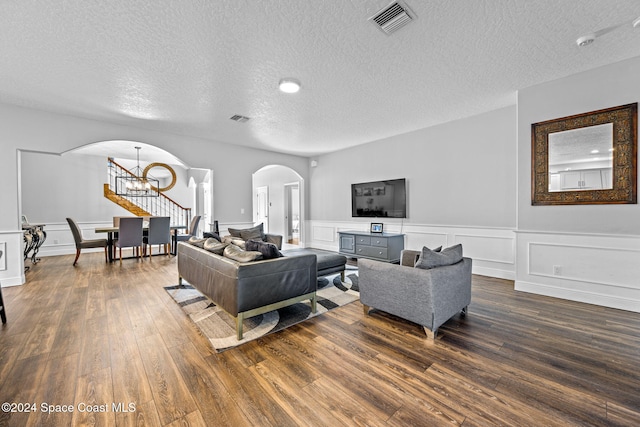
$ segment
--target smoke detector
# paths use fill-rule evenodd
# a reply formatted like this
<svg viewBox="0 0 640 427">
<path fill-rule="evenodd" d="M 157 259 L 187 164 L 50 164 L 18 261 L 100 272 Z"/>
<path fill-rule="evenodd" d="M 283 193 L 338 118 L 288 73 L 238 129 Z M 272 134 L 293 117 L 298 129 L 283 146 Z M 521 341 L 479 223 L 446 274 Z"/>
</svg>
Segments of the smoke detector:
<svg viewBox="0 0 640 427">
<path fill-rule="evenodd" d="M 375 23 L 381 31 L 388 35 L 389 35 L 403 27 L 412 21 L 415 17 L 412 11 L 403 2 L 395 1 L 376 13 L 376 14 L 369 18 L 369 20 Z"/>
</svg>

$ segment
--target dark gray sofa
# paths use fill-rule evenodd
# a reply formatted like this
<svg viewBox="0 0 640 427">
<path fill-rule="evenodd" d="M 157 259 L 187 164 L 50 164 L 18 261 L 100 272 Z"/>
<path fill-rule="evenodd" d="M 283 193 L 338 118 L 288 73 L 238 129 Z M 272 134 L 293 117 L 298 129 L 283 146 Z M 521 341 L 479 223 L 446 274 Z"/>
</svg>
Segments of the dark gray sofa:
<svg viewBox="0 0 640 427">
<path fill-rule="evenodd" d="M 316 255 L 306 254 L 241 263 L 181 241 L 178 245 L 178 262 L 179 284 L 184 279 L 228 313 L 236 319 L 237 339 L 242 339 L 242 323 L 244 318 L 248 318 L 308 299 L 311 301 L 312 311 L 316 312 L 317 268 Z"/>
<path fill-rule="evenodd" d="M 460 312 L 465 315 L 471 299 L 472 260 L 466 257 L 456 264 L 429 269 L 413 268 L 420 251 L 404 250 L 401 254 L 401 266 L 362 258 L 358 260 L 360 297 L 365 313 L 368 314 L 370 308 L 375 308 L 422 325 L 429 338 L 435 339 L 439 327 L 454 315 Z"/>
</svg>

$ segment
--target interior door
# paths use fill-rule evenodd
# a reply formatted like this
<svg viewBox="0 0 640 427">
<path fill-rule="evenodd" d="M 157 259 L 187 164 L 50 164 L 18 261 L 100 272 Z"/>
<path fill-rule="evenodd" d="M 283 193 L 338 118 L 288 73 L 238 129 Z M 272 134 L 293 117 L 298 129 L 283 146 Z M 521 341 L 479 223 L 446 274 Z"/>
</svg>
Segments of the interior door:
<svg viewBox="0 0 640 427">
<path fill-rule="evenodd" d="M 285 184 L 285 195 L 284 199 L 285 203 L 285 238 L 288 243 L 298 245 L 300 236 L 300 208 L 299 183 L 291 183 L 289 184 Z"/>
<path fill-rule="evenodd" d="M 269 214 L 269 190 L 268 186 L 261 186 L 256 189 L 256 223 L 264 223 L 264 232 L 269 232 L 269 224 L 268 220 Z"/>
</svg>

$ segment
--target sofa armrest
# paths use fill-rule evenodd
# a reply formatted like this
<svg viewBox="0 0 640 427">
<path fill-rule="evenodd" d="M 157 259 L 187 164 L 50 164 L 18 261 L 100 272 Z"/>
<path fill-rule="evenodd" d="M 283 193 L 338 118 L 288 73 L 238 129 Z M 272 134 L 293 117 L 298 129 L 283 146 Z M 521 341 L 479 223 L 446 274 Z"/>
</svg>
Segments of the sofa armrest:
<svg viewBox="0 0 640 427">
<path fill-rule="evenodd" d="M 279 235 L 265 233 L 265 241 L 276 245 L 278 249 L 282 249 L 283 236 Z"/>
</svg>

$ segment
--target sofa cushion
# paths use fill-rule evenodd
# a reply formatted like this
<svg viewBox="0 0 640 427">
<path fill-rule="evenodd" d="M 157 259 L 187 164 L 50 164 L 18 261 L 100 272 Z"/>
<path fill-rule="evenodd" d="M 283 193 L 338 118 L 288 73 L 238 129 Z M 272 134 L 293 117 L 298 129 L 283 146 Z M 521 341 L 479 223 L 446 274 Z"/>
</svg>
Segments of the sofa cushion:
<svg viewBox="0 0 640 427">
<path fill-rule="evenodd" d="M 203 248 L 206 238 L 199 238 L 195 236 L 193 236 L 188 239 L 188 243 L 189 243 L 200 248 Z"/>
<path fill-rule="evenodd" d="M 275 244 L 261 241 L 261 240 L 252 239 L 246 241 L 245 249 L 248 251 L 258 251 L 263 255 L 263 259 L 270 259 L 284 256 L 280 252 Z"/>
<path fill-rule="evenodd" d="M 416 268 L 428 269 L 455 264 L 461 261 L 463 256 L 462 251 L 462 244 L 458 244 L 451 247 L 444 249 L 440 252 L 437 252 L 426 247 L 423 247 L 422 251 L 415 265 Z"/>
<path fill-rule="evenodd" d="M 222 240 L 219 234 L 214 232 L 203 232 L 203 237 L 206 238 L 213 238 L 221 242 Z"/>
<path fill-rule="evenodd" d="M 212 252 L 218 255 L 223 255 L 224 249 L 230 244 L 226 243 L 223 243 L 219 241 L 214 238 L 207 238 L 205 242 L 204 243 L 203 248 L 208 251 Z"/>
<path fill-rule="evenodd" d="M 241 238 L 244 240 L 248 240 L 252 238 L 257 238 L 260 240 L 264 240 L 264 231 L 263 222 L 258 225 L 247 229 L 242 229 L 228 228 L 230 235 L 237 238 Z M 243 237 L 243 233 L 247 238 Z"/>
<path fill-rule="evenodd" d="M 262 253 L 255 251 L 246 251 L 239 247 L 233 244 L 229 244 L 223 251 L 224 256 L 233 260 L 244 263 L 258 260 L 262 259 Z"/>
</svg>

